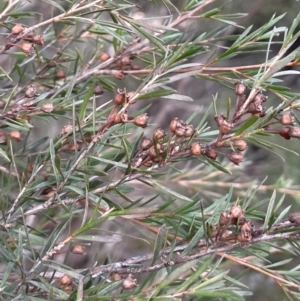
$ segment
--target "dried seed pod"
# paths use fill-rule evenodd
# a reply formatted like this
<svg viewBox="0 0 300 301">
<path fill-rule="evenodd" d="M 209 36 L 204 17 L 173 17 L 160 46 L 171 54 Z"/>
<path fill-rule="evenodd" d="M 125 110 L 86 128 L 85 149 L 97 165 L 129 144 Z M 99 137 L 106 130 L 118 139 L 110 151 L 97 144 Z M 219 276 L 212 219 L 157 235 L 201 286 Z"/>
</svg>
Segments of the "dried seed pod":
<svg viewBox="0 0 300 301">
<path fill-rule="evenodd" d="M 194 127 L 192 126 L 194 125 L 187 125 L 186 128 L 184 135 L 184 137 L 189 138 L 190 138 L 194 135 L 195 131 Z"/>
<path fill-rule="evenodd" d="M 247 87 L 244 83 L 238 82 L 236 83 L 235 84 L 235 94 L 240 96 L 244 94 L 247 88 Z"/>
<path fill-rule="evenodd" d="M 265 96 L 262 92 L 258 92 L 254 98 L 254 102 L 258 103 L 256 104 L 261 104 L 267 100 L 268 96 Z"/>
<path fill-rule="evenodd" d="M 110 277 L 111 280 L 114 281 L 118 281 L 122 279 L 120 275 L 121 274 L 116 273 L 112 273 Z"/>
<path fill-rule="evenodd" d="M 39 35 L 36 35 L 32 33 L 30 33 L 21 38 L 25 41 L 31 42 L 31 43 L 39 45 L 44 45 L 45 40 L 43 34 Z"/>
<path fill-rule="evenodd" d="M 297 138 L 300 139 L 300 127 L 289 127 L 289 136 L 293 138 Z"/>
<path fill-rule="evenodd" d="M 190 151 L 192 155 L 197 156 L 201 155 L 203 152 L 201 144 L 197 142 L 193 143 L 192 143 L 190 147 Z"/>
<path fill-rule="evenodd" d="M 74 245 L 71 250 L 72 253 L 75 254 L 83 255 L 85 254 L 84 250 L 85 250 L 84 246 L 80 245 Z"/>
<path fill-rule="evenodd" d="M 172 119 L 169 127 L 171 132 L 174 134 L 175 134 L 176 129 L 179 123 L 178 120 L 178 118 L 176 117 Z"/>
<path fill-rule="evenodd" d="M 34 86 L 33 85 L 29 85 L 26 90 L 25 92 L 25 96 L 28 98 L 33 98 L 39 95 L 36 93 L 36 90 Z"/>
<path fill-rule="evenodd" d="M 100 61 L 104 62 L 108 60 L 110 57 L 111 56 L 107 53 L 103 53 L 100 58 Z"/>
<path fill-rule="evenodd" d="M 64 79 L 66 76 L 64 69 L 60 69 L 56 72 L 55 77 L 55 79 L 59 80 L 60 79 Z"/>
<path fill-rule="evenodd" d="M 179 124 L 176 128 L 175 131 L 175 135 L 179 138 L 180 138 L 184 136 L 186 131 L 186 127 Z"/>
<path fill-rule="evenodd" d="M 64 285 L 63 286 L 72 284 L 72 278 L 70 276 L 66 275 L 65 275 L 61 277 L 59 281 L 60 285 Z"/>
<path fill-rule="evenodd" d="M 248 107 L 248 113 L 251 113 L 252 115 L 259 114 L 264 114 L 264 109 L 262 105 L 260 104 L 262 103 L 256 102 L 252 102 L 254 103 L 250 103 Z"/>
<path fill-rule="evenodd" d="M 151 139 L 144 137 L 143 137 L 140 143 L 140 149 L 143 151 L 148 150 L 152 145 L 152 143 Z"/>
<path fill-rule="evenodd" d="M 104 92 L 103 87 L 100 85 L 96 85 L 94 88 L 93 93 L 96 95 L 102 95 Z"/>
<path fill-rule="evenodd" d="M 229 226 L 231 222 L 232 217 L 231 216 L 229 212 L 228 211 L 225 211 L 221 212 L 219 222 L 219 224 L 221 227 L 225 226 Z"/>
<path fill-rule="evenodd" d="M 233 127 L 234 125 L 226 120 L 224 115 L 216 115 L 214 118 L 219 128 L 220 134 L 224 135 L 229 133 Z"/>
<path fill-rule="evenodd" d="M 240 226 L 240 229 L 237 236 L 237 240 L 240 242 L 251 242 L 252 238 L 252 228 L 250 222 L 245 222 L 244 224 Z"/>
<path fill-rule="evenodd" d="M 211 148 L 206 148 L 204 153 L 205 155 L 206 156 L 212 159 L 213 160 L 215 160 L 217 157 L 217 151 L 216 153 L 215 149 Z"/>
<path fill-rule="evenodd" d="M 9 136 L 10 138 L 19 142 L 21 139 L 21 132 L 19 131 L 13 130 L 15 131 L 11 131 L 9 134 Z"/>
<path fill-rule="evenodd" d="M 119 80 L 123 80 L 125 77 L 125 75 L 123 71 L 121 70 L 116 70 L 112 73 L 114 77 Z"/>
<path fill-rule="evenodd" d="M 166 135 L 165 131 L 163 129 L 159 128 L 157 128 L 154 133 L 153 136 L 154 139 L 158 141 L 163 140 Z"/>
<path fill-rule="evenodd" d="M 67 148 L 68 148 L 69 151 L 76 151 L 74 150 L 80 151 L 82 146 L 82 143 L 84 142 L 80 141 L 76 141 L 76 144 L 73 142 L 70 143 Z"/>
<path fill-rule="evenodd" d="M 137 286 L 137 280 L 133 278 L 132 279 L 132 274 L 129 274 L 123 281 L 122 285 L 124 289 L 131 289 Z"/>
<path fill-rule="evenodd" d="M 119 113 L 115 115 L 114 122 L 114 124 L 124 123 L 128 122 L 128 115 L 127 111 L 125 111 L 120 113 Z"/>
<path fill-rule="evenodd" d="M 285 114 L 281 117 L 280 122 L 283 125 L 294 125 L 295 123 L 295 118 L 293 114 L 291 113 L 287 113 L 289 114 Z"/>
<path fill-rule="evenodd" d="M 229 212 L 233 218 L 239 218 L 243 216 L 244 214 L 243 210 L 242 210 L 241 206 L 237 205 L 238 204 L 233 204 L 231 207 Z"/>
<path fill-rule="evenodd" d="M 51 103 L 46 103 L 48 104 L 44 104 L 41 108 L 42 111 L 46 113 L 51 113 L 53 110 L 53 104 Z"/>
<path fill-rule="evenodd" d="M 131 64 L 131 61 L 129 57 L 128 56 L 124 56 L 126 57 L 121 58 L 121 63 L 123 66 L 127 66 Z"/>
<path fill-rule="evenodd" d="M 280 135 L 286 139 L 289 140 L 291 138 L 289 132 L 290 127 L 289 129 L 289 127 L 285 127 L 283 128 L 279 131 L 279 135 Z"/>
<path fill-rule="evenodd" d="M 228 155 L 228 159 L 233 163 L 236 165 L 239 165 L 243 160 L 243 154 L 240 152 L 232 152 L 232 153 Z"/>
<path fill-rule="evenodd" d="M 14 25 L 11 31 L 11 32 L 13 35 L 17 35 L 23 32 L 24 31 L 24 27 L 19 23 L 15 24 L 17 25 Z"/>
<path fill-rule="evenodd" d="M 72 130 L 73 128 L 74 127 L 70 124 L 68 124 L 64 126 L 63 127 L 61 131 L 61 135 L 69 134 Z"/>
<path fill-rule="evenodd" d="M 247 148 L 247 144 L 244 140 L 238 139 L 240 140 L 235 140 L 233 143 L 234 147 L 239 151 L 243 151 Z"/>
<path fill-rule="evenodd" d="M 151 159 L 158 157 L 156 156 L 159 155 L 163 154 L 164 150 L 163 146 L 159 143 L 158 143 L 154 146 L 152 145 L 149 149 L 149 157 L 153 158 Z M 155 148 L 156 146 L 156 150 Z M 157 149 L 157 152 L 156 151 Z M 158 152 L 158 154 L 157 153 Z"/>
<path fill-rule="evenodd" d="M 114 97 L 114 103 L 117 105 L 122 105 L 125 101 L 126 96 L 124 91 L 120 89 L 118 89 L 117 92 Z"/>
<path fill-rule="evenodd" d="M 143 113 L 145 114 L 142 114 L 138 116 L 133 119 L 133 123 L 137 126 L 144 128 L 148 126 L 147 125 L 149 117 L 148 118 L 147 113 Z"/>
<path fill-rule="evenodd" d="M 19 47 L 26 55 L 30 56 L 34 53 L 35 49 L 34 45 L 29 43 L 21 43 L 23 44 L 19 45 Z"/>
<path fill-rule="evenodd" d="M 299 226 L 300 224 L 300 212 L 295 212 L 291 213 L 288 217 L 288 220 L 292 223 L 294 223 Z"/>
</svg>

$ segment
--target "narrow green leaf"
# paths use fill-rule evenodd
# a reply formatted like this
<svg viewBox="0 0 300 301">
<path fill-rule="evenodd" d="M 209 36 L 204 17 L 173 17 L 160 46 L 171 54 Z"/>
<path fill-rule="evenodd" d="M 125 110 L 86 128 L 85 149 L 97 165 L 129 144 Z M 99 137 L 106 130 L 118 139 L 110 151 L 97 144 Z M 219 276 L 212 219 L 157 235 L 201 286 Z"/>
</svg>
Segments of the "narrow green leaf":
<svg viewBox="0 0 300 301">
<path fill-rule="evenodd" d="M 185 256 L 189 254 L 189 253 L 204 235 L 204 229 L 202 225 L 197 231 L 197 233 L 195 234 L 190 242 L 187 247 L 182 254 L 182 256 Z"/>
<path fill-rule="evenodd" d="M 166 242 L 167 228 L 165 224 L 163 224 L 160 228 L 157 235 L 155 242 L 153 251 L 153 255 L 151 263 L 152 266 L 156 261 L 159 255 L 159 253 L 163 247 L 164 247 Z"/>
<path fill-rule="evenodd" d="M 234 136 L 237 136 L 241 134 L 247 129 L 253 125 L 259 118 L 258 116 L 252 116 L 251 118 L 241 125 L 239 129 L 235 132 Z"/>
<path fill-rule="evenodd" d="M 276 196 L 276 192 L 274 189 L 274 191 L 270 199 L 270 200 L 266 214 L 266 215 L 263 227 L 264 231 L 266 231 L 270 228 L 271 224 L 271 218 L 273 214 L 273 210 L 275 202 Z"/>
<path fill-rule="evenodd" d="M 89 88 L 86 93 L 83 101 L 81 105 L 80 111 L 79 114 L 79 121 L 81 122 L 83 119 L 85 115 L 87 105 L 90 99 L 93 94 L 94 89 L 95 85 L 95 83 L 93 83 Z"/>
</svg>

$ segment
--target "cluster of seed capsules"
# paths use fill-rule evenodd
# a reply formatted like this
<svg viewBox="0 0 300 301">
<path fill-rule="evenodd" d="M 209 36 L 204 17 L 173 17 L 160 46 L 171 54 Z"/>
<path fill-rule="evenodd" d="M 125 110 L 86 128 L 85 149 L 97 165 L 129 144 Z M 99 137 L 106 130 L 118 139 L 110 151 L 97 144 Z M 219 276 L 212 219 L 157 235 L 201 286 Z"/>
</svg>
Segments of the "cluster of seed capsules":
<svg viewBox="0 0 300 301">
<path fill-rule="evenodd" d="M 44 45 L 45 40 L 43 34 L 36 34 L 32 32 L 26 33 L 28 34 L 23 34 L 23 33 L 25 29 L 21 24 L 17 23 L 11 30 L 11 34 L 6 37 L 5 43 L 5 47 L 8 48 L 15 46 L 17 47 L 23 52 L 27 55 L 32 55 L 35 51 L 35 45 Z M 23 40 L 24 42 L 20 44 L 16 43 L 20 41 L 18 40 Z"/>
<path fill-rule="evenodd" d="M 216 241 L 221 241 L 223 237 L 225 240 L 228 235 L 228 229 L 231 225 L 237 227 L 237 233 L 236 240 L 240 242 L 248 243 L 252 241 L 252 234 L 254 228 L 250 221 L 245 218 L 244 212 L 240 206 L 234 203 L 228 211 L 223 211 L 220 216 L 219 223 L 219 228 L 216 234 Z"/>
</svg>

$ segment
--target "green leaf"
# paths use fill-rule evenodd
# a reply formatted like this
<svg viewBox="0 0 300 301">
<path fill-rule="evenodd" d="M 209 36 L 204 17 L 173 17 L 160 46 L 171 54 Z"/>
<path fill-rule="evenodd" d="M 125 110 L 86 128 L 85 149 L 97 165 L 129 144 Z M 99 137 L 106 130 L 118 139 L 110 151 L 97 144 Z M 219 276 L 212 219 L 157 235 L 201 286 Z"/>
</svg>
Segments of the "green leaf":
<svg viewBox="0 0 300 301">
<path fill-rule="evenodd" d="M 189 254 L 189 253 L 204 235 L 204 229 L 202 225 L 197 231 L 197 233 L 195 234 L 190 242 L 187 247 L 182 254 L 182 256 L 185 256 Z"/>
<path fill-rule="evenodd" d="M 271 219 L 273 214 L 273 210 L 275 202 L 276 196 L 276 192 L 274 189 L 274 191 L 270 199 L 270 200 L 266 214 L 266 215 L 263 227 L 264 231 L 266 231 L 271 227 L 273 223 L 271 223 Z"/>
<path fill-rule="evenodd" d="M 163 224 L 160 228 L 157 235 L 155 242 L 153 251 L 153 255 L 152 260 L 150 265 L 153 265 L 156 261 L 159 255 L 159 253 L 163 247 L 164 247 L 166 242 L 167 228 L 165 224 Z"/>
<path fill-rule="evenodd" d="M 258 116 L 252 116 L 251 118 L 241 125 L 239 129 L 235 132 L 234 136 L 237 136 L 241 134 L 247 129 L 253 125 L 259 118 Z"/>
<path fill-rule="evenodd" d="M 85 95 L 83 102 L 81 105 L 80 111 L 79 114 L 79 121 L 81 122 L 83 119 L 85 115 L 87 105 L 90 99 L 93 94 L 94 89 L 95 85 L 95 83 L 93 83 L 89 88 Z"/>
</svg>

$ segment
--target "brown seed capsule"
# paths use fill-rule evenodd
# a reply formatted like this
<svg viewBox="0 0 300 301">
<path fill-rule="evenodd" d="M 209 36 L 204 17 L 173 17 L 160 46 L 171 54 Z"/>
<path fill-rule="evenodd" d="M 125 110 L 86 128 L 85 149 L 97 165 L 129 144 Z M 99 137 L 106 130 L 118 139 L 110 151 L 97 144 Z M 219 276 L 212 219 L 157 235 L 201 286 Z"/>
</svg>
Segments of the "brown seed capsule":
<svg viewBox="0 0 300 301">
<path fill-rule="evenodd" d="M 235 84 L 235 93 L 236 95 L 240 95 L 240 96 L 244 94 L 247 88 L 247 87 L 244 83 L 238 82 L 236 83 Z"/>
<path fill-rule="evenodd" d="M 232 152 L 232 153 L 228 155 L 228 159 L 233 163 L 236 165 L 238 165 L 242 162 L 243 158 L 243 154 L 240 152 Z"/>
<path fill-rule="evenodd" d="M 233 124 L 227 121 L 223 115 L 218 115 L 214 117 L 214 118 L 219 128 L 220 134 L 224 135 L 229 133 L 233 127 Z"/>
<path fill-rule="evenodd" d="M 30 56 L 34 53 L 35 49 L 33 44 L 28 43 L 24 43 L 19 46 L 19 47 L 26 55 Z"/>
<path fill-rule="evenodd" d="M 262 103 L 256 102 L 252 102 L 254 103 L 250 103 L 248 107 L 248 113 L 251 113 L 253 115 L 258 114 L 262 114 L 264 113 L 264 109 L 262 105 L 260 104 Z"/>
<path fill-rule="evenodd" d="M 149 149 L 152 145 L 152 143 L 151 139 L 144 137 L 143 137 L 140 143 L 140 149 L 144 151 Z"/>
<path fill-rule="evenodd" d="M 224 211 L 222 213 L 221 211 L 219 222 L 219 224 L 221 227 L 225 226 L 229 226 L 231 222 L 232 217 L 231 216 L 228 211 Z"/>
<path fill-rule="evenodd" d="M 130 65 L 131 61 L 129 57 L 127 56 L 123 57 L 121 60 L 121 64 L 124 66 Z"/>
<path fill-rule="evenodd" d="M 293 138 L 297 138 L 300 139 L 300 127 L 289 127 L 289 136 Z"/>
<path fill-rule="evenodd" d="M 192 144 L 191 143 L 190 150 L 191 154 L 195 156 L 197 156 L 201 155 L 203 151 L 202 152 L 202 147 L 200 143 L 196 142 Z"/>
<path fill-rule="evenodd" d="M 72 280 L 70 276 L 66 275 L 65 275 L 61 277 L 59 281 L 60 285 L 68 285 L 72 284 Z"/>
<path fill-rule="evenodd" d="M 157 155 L 159 155 L 163 154 L 164 150 L 163 146 L 159 143 L 157 143 L 154 147 L 153 145 L 149 148 L 149 152 L 148 154 L 152 159 L 157 157 Z M 156 150 L 155 148 L 156 145 Z M 157 153 L 156 151 L 157 149 Z"/>
<path fill-rule="evenodd" d="M 113 75 L 116 79 L 123 80 L 125 77 L 125 75 L 123 71 L 121 70 L 116 70 L 112 73 Z"/>
<path fill-rule="evenodd" d="M 73 128 L 71 124 L 68 124 L 64 126 L 63 127 L 61 131 L 61 135 L 69 134 L 72 130 Z"/>
<path fill-rule="evenodd" d="M 46 113 L 51 113 L 53 110 L 53 104 L 51 103 L 46 103 L 48 104 L 44 104 L 41 108 L 42 111 Z"/>
<path fill-rule="evenodd" d="M 73 290 L 73 285 L 71 284 L 69 285 L 67 285 L 63 287 L 63 291 L 67 293 L 71 293 Z"/>
<path fill-rule="evenodd" d="M 291 136 L 290 138 L 289 129 L 289 127 L 285 127 L 283 128 L 279 131 L 279 135 L 280 135 L 285 138 L 285 139 L 290 140 Z"/>
<path fill-rule="evenodd" d="M 129 274 L 123 281 L 122 285 L 124 289 L 131 289 L 137 286 L 137 280 L 133 278 L 132 279 L 132 274 Z"/>
<path fill-rule="evenodd" d="M 59 80 L 60 79 L 64 79 L 66 76 L 64 69 L 60 69 L 56 72 L 55 77 L 55 79 Z"/>
<path fill-rule="evenodd" d="M 114 103 L 117 105 L 122 105 L 125 101 L 126 96 L 124 91 L 120 89 L 118 89 L 117 92 L 114 97 Z"/>
<path fill-rule="evenodd" d="M 245 222 L 244 224 L 240 226 L 240 229 L 237 236 L 237 240 L 240 242 L 251 242 L 252 238 L 252 228 L 250 224 L 250 222 Z"/>
<path fill-rule="evenodd" d="M 238 139 L 240 140 L 235 140 L 233 143 L 234 147 L 239 151 L 243 151 L 247 148 L 247 144 L 244 140 Z"/>
<path fill-rule="evenodd" d="M 163 129 L 159 128 L 157 128 L 154 133 L 153 138 L 158 141 L 163 140 L 166 135 L 165 131 Z"/>
<path fill-rule="evenodd" d="M 212 159 L 213 160 L 215 160 L 217 157 L 217 152 L 212 148 L 206 148 L 205 150 L 205 154 L 204 152 L 205 156 L 206 156 Z"/>
<path fill-rule="evenodd" d="M 128 115 L 127 111 L 122 112 L 117 114 L 116 115 L 114 119 L 114 124 L 124 123 L 128 122 Z"/>
<path fill-rule="evenodd" d="M 174 134 L 175 134 L 176 128 L 178 125 L 179 124 L 178 119 L 177 117 L 176 117 L 172 119 L 169 127 L 171 132 Z"/>
<path fill-rule="evenodd" d="M 261 104 L 267 100 L 268 96 L 266 96 L 263 94 L 261 93 L 263 92 L 258 92 L 254 98 L 254 102 L 258 103 L 256 104 Z"/>
<path fill-rule="evenodd" d="M 21 38 L 25 41 L 26 41 L 30 42 L 34 44 L 40 45 L 44 45 L 45 40 L 43 34 L 39 35 L 35 35 L 32 33 L 30 33 L 26 35 Z"/>
<path fill-rule="evenodd" d="M 110 57 L 111 56 L 107 53 L 103 53 L 100 58 L 100 61 L 105 62 L 103 61 L 107 61 Z"/>
<path fill-rule="evenodd" d="M 29 98 L 33 98 L 39 95 L 36 93 L 36 90 L 34 86 L 33 85 L 29 85 L 26 90 L 25 92 L 25 96 Z"/>
<path fill-rule="evenodd" d="M 184 137 L 186 131 L 186 127 L 181 125 L 180 123 L 176 128 L 175 133 L 176 136 L 180 138 L 180 137 Z"/>
<path fill-rule="evenodd" d="M 104 92 L 103 87 L 100 85 L 96 85 L 94 88 L 93 93 L 96 95 L 102 95 Z"/>
<path fill-rule="evenodd" d="M 24 27 L 19 23 L 18 23 L 12 28 L 11 32 L 12 34 L 17 35 L 23 32 L 24 31 Z"/>
<path fill-rule="evenodd" d="M 187 125 L 186 128 L 184 135 L 184 137 L 189 138 L 190 138 L 194 135 L 195 131 L 194 127 L 192 126 L 194 125 Z"/>
<path fill-rule="evenodd" d="M 76 151 L 74 150 L 80 151 L 82 146 L 82 141 L 76 141 L 76 145 L 74 142 L 71 142 L 68 146 L 68 150 L 71 151 Z"/>
<path fill-rule="evenodd" d="M 77 254 L 81 255 L 85 254 L 84 250 L 85 250 L 84 246 L 80 245 L 74 245 L 71 250 L 71 251 L 73 254 Z"/>
<path fill-rule="evenodd" d="M 9 136 L 10 138 L 19 142 L 21 139 L 21 132 L 19 131 L 13 130 L 15 131 L 11 131 L 9 134 Z"/>
<path fill-rule="evenodd" d="M 295 118 L 290 112 L 289 114 L 285 114 L 281 117 L 280 122 L 281 124 L 286 125 L 294 125 L 295 123 Z"/>
<path fill-rule="evenodd" d="M 138 116 L 133 119 L 133 123 L 137 126 L 144 128 L 148 126 L 147 125 L 149 117 L 148 118 L 147 113 L 143 113 L 145 114 L 142 114 Z"/>
<path fill-rule="evenodd" d="M 296 225 L 300 225 L 300 212 L 294 212 L 290 214 L 288 218 L 288 219 L 291 223 L 295 223 Z"/>
<path fill-rule="evenodd" d="M 116 273 L 112 273 L 110 277 L 111 280 L 114 281 L 118 281 L 122 279 L 120 275 L 121 274 Z"/>
<path fill-rule="evenodd" d="M 229 212 L 233 218 L 239 218 L 243 216 L 244 214 L 243 210 L 242 210 L 241 206 L 237 205 L 238 204 L 233 204 L 231 207 Z"/>
</svg>

